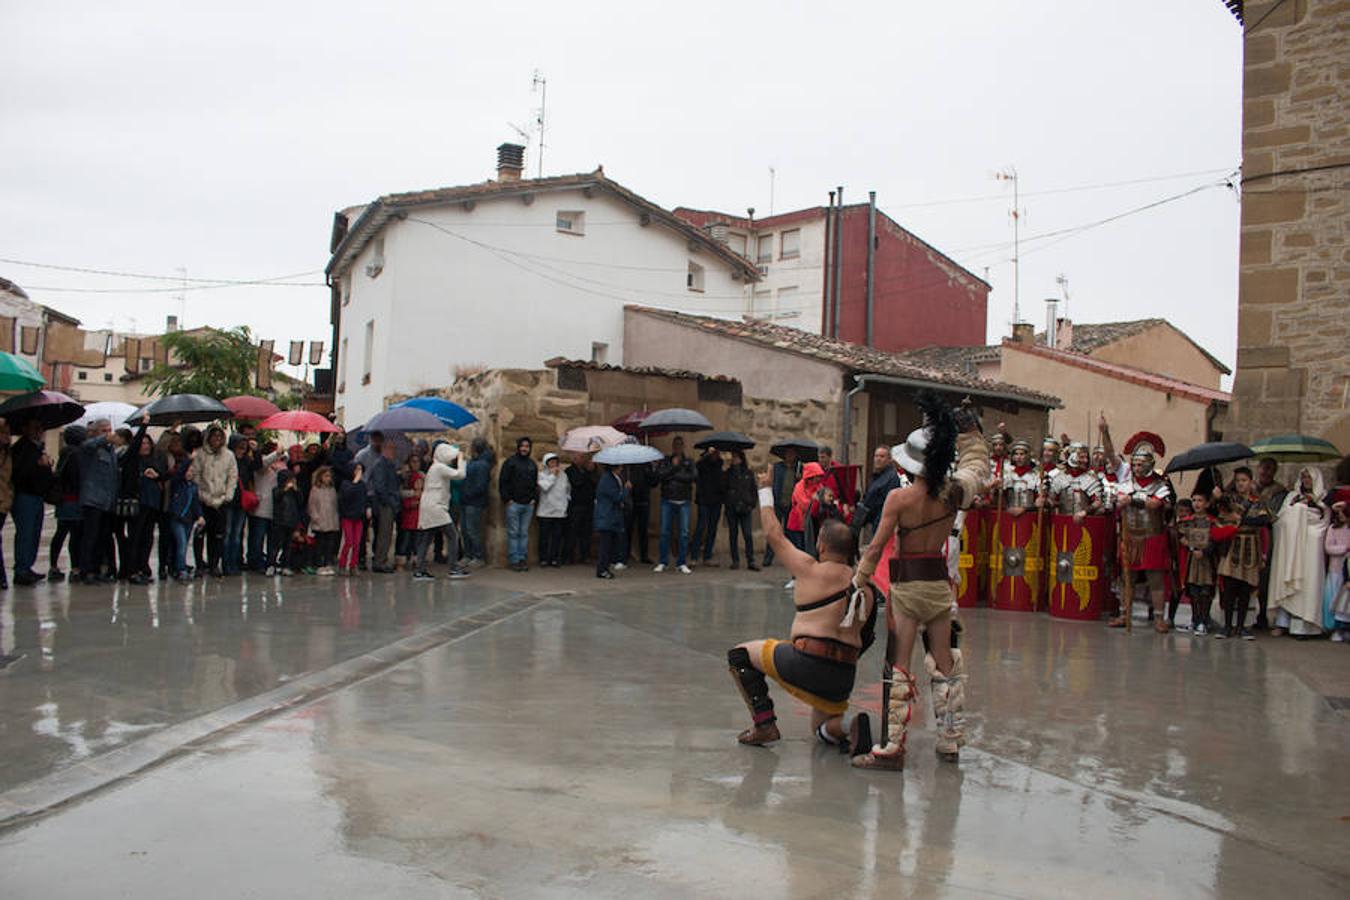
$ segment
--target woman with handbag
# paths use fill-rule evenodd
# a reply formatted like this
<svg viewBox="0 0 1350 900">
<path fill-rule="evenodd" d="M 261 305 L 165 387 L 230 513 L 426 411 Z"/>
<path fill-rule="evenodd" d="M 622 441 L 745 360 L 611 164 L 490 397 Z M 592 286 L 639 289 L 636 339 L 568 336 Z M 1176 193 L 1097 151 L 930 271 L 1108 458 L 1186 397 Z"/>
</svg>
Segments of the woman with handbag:
<svg viewBox="0 0 1350 900">
<path fill-rule="evenodd" d="M 141 432 L 134 438 L 127 453 L 128 465 L 136 474 L 136 495 L 137 507 L 129 520 L 130 554 L 124 570 L 125 577 L 132 584 L 145 585 L 151 582 L 150 556 L 156 524 L 159 519 L 162 493 L 161 481 L 164 464 L 156 455 L 154 442 L 142 427 Z M 167 536 L 161 531 L 161 541 L 167 540 Z"/>
<path fill-rule="evenodd" d="M 141 510 L 140 482 L 141 478 L 140 456 L 138 449 L 146 437 L 147 421 L 143 419 L 139 430 L 133 435 L 128 428 L 118 429 L 114 434 L 119 472 L 118 492 L 114 507 L 113 533 L 115 538 L 117 554 L 116 573 L 120 580 L 127 580 L 137 573 L 134 563 L 137 558 L 135 550 L 137 521 Z"/>
</svg>

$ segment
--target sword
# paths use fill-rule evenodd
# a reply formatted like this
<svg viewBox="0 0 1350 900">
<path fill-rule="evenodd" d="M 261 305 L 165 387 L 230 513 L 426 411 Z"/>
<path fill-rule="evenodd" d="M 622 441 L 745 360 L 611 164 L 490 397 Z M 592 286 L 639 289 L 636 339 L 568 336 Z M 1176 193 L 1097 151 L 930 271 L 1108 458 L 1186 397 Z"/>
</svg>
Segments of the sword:
<svg viewBox="0 0 1350 900">
<path fill-rule="evenodd" d="M 876 746 L 884 747 L 888 744 L 889 702 L 892 685 L 896 647 L 895 636 L 890 614 L 889 596 L 878 600 L 879 607 L 884 608 L 885 616 L 883 620 L 886 628 L 887 639 L 882 671 L 882 695 L 879 728 L 879 739 Z M 868 752 L 869 748 L 860 752 Z"/>
</svg>

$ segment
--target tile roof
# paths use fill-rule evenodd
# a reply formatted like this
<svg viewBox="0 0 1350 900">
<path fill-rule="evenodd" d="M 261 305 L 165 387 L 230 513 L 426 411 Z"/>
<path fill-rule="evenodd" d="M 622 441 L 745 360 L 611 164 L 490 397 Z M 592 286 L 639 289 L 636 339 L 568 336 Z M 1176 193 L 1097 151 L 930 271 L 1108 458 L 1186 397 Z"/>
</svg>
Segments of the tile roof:
<svg viewBox="0 0 1350 900">
<path fill-rule="evenodd" d="M 978 396 L 997 397 L 1040 407 L 1059 407 L 1060 401 L 1056 397 L 1026 388 L 909 362 L 895 354 L 758 320 L 735 321 L 688 314 L 629 304 L 626 309 L 651 317 L 706 331 L 716 335 L 758 344 L 833 364 L 853 374 L 871 374 L 904 379 L 937 387 L 965 391 Z"/>
<path fill-rule="evenodd" d="M 417 208 L 508 196 L 517 196 L 550 191 L 588 188 L 607 191 L 637 209 L 642 215 L 662 224 L 689 240 L 698 242 L 750 281 L 759 280 L 758 269 L 753 262 L 713 239 L 709 234 L 604 175 L 602 167 L 593 172 L 511 181 L 487 181 L 474 184 L 384 195 L 364 207 L 356 220 L 340 238 L 334 233 L 335 245 L 324 273 L 331 275 L 348 267 L 368 242 L 377 236 L 389 219 Z"/>
<path fill-rule="evenodd" d="M 1164 326 L 1170 328 L 1186 339 L 1218 369 L 1225 374 L 1231 374 L 1231 370 L 1188 335 L 1163 318 L 1149 318 L 1137 320 L 1099 323 L 1072 323 L 1072 351 L 1088 354 L 1121 340 L 1141 334 L 1155 327 Z M 1039 331 L 1035 336 L 1038 343 L 1045 344 L 1045 334 Z"/>
<path fill-rule="evenodd" d="M 915 364 L 972 376 L 979 376 L 978 364 L 984 362 L 994 362 L 1000 360 L 1000 348 L 996 345 L 975 345 L 948 347 L 931 346 L 897 353 L 901 359 Z"/>
<path fill-rule="evenodd" d="M 544 365 L 549 368 L 576 368 L 592 371 L 615 372 L 639 375 L 653 375 L 677 379 L 738 383 L 739 379 L 723 375 L 711 375 L 696 371 L 647 366 L 624 366 L 585 360 L 570 360 L 563 357 L 554 357 L 545 361 Z"/>
<path fill-rule="evenodd" d="M 1144 370 L 1106 361 L 1077 352 L 1054 349 L 1039 344 L 1033 345 L 1006 339 L 1001 347 L 1051 359 L 1075 367 L 1170 394 L 1187 398 L 1208 405 L 1212 403 L 1230 403 L 1231 395 L 1226 392 L 1198 385 Z"/>
</svg>

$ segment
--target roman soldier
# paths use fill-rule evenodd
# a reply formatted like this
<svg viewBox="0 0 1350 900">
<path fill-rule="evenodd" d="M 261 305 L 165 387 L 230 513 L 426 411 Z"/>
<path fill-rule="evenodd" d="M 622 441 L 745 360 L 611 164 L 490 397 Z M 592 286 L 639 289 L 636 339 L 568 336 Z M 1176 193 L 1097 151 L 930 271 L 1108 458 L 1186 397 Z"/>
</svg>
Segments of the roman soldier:
<svg viewBox="0 0 1350 900">
<path fill-rule="evenodd" d="M 1015 517 L 1030 509 L 1035 507 L 1040 488 L 1041 477 L 1036 465 L 1032 462 L 1030 445 L 1027 441 L 1019 439 L 1012 442 L 1008 464 L 1003 467 L 1002 483 L 1004 494 L 1003 508 Z"/>
<path fill-rule="evenodd" d="M 1067 449 L 1067 459 L 1065 467 L 1056 471 L 1050 480 L 1049 496 L 1055 512 L 1072 516 L 1081 523 L 1083 516 L 1100 514 L 1102 510 L 1103 485 L 1097 474 L 1089 468 L 1090 457 L 1087 446 L 1081 442 L 1071 442 Z"/>
<path fill-rule="evenodd" d="M 1062 445 L 1061 440 L 1052 436 L 1046 436 L 1042 442 L 1040 454 L 1040 462 L 1043 473 L 1048 475 L 1061 467 L 1061 455 Z"/>
<path fill-rule="evenodd" d="M 1146 580 L 1155 616 L 1154 627 L 1160 634 L 1170 630 L 1165 616 L 1168 597 L 1168 580 L 1174 559 L 1166 526 L 1175 501 L 1175 494 L 1169 481 L 1155 471 L 1157 457 L 1165 453 L 1164 441 L 1158 435 L 1141 430 L 1127 441 L 1124 449 L 1130 460 L 1130 475 L 1118 483 L 1116 498 L 1123 530 L 1124 560 L 1123 584 L 1120 613 L 1108 623 L 1113 628 L 1125 627 L 1129 621 L 1135 585 L 1139 580 Z"/>
</svg>

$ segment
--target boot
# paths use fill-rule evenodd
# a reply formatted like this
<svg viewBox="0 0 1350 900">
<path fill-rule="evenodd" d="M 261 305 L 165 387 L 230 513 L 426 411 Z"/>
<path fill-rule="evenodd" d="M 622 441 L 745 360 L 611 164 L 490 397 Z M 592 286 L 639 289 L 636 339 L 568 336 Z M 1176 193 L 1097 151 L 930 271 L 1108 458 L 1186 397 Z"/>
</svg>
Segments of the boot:
<svg viewBox="0 0 1350 900">
<path fill-rule="evenodd" d="M 760 746 L 779 740 L 781 736 L 777 727 L 773 701 L 769 696 L 767 683 L 764 675 L 753 667 L 748 652 L 742 648 L 733 648 L 728 654 L 728 666 L 732 677 L 752 717 L 752 727 L 741 732 L 737 737 L 738 742 L 744 745 Z"/>
<path fill-rule="evenodd" d="M 887 717 L 887 744 L 883 747 L 874 745 L 871 751 L 852 757 L 852 766 L 859 768 L 899 771 L 904 769 L 908 727 L 916 699 L 915 680 L 903 667 L 895 667 L 890 680 L 890 692 L 885 712 Z"/>
<path fill-rule="evenodd" d="M 960 747 L 964 745 L 964 674 L 963 661 L 960 651 L 953 652 L 953 664 L 951 674 L 942 676 L 932 655 L 925 655 L 925 665 L 930 676 L 933 694 L 933 706 L 937 733 L 936 752 L 941 760 L 953 762 L 958 760 Z"/>
</svg>

